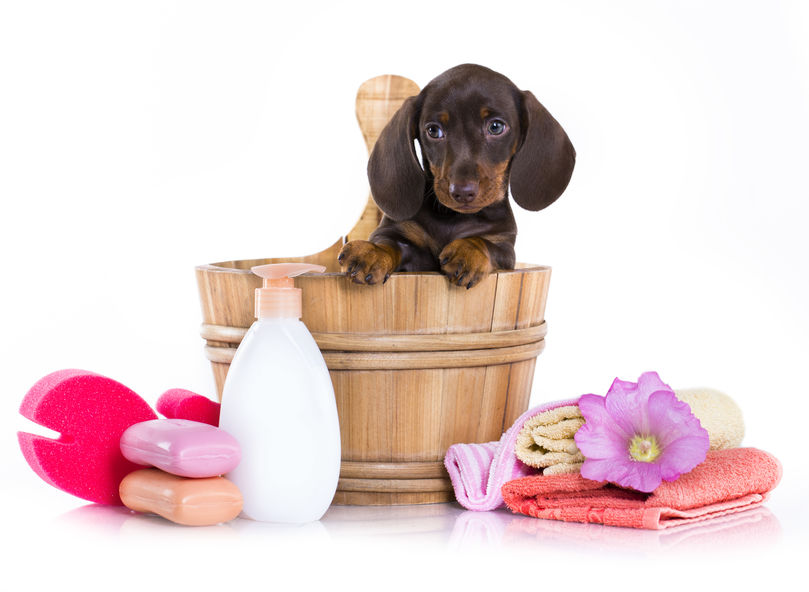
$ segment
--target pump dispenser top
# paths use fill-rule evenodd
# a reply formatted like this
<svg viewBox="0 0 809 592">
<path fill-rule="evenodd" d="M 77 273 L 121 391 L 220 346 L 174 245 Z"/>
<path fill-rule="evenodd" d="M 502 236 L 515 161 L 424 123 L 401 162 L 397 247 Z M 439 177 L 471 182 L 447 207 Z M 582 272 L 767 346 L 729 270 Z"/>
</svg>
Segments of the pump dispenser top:
<svg viewBox="0 0 809 592">
<path fill-rule="evenodd" d="M 309 272 L 316 272 L 321 273 L 325 271 L 325 266 L 301 263 L 280 263 L 255 266 L 250 269 L 253 273 L 263 278 L 263 287 L 255 290 L 255 318 L 300 318 L 302 311 L 301 299 L 302 290 L 294 287 L 293 277 Z"/>
</svg>

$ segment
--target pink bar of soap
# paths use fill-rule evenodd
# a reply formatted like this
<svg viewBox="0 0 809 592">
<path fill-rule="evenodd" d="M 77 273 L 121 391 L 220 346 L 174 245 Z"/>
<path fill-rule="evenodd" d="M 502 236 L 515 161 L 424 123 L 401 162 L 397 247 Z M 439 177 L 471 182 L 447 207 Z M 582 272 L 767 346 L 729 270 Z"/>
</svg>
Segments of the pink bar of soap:
<svg viewBox="0 0 809 592">
<path fill-rule="evenodd" d="M 120 483 L 120 497 L 126 507 L 137 512 L 153 513 L 179 524 L 191 526 L 207 526 L 229 521 L 238 516 L 242 508 L 243 502 L 241 494 L 237 486 L 223 477 L 215 477 L 192 479 L 175 476 L 156 469 L 142 469 L 129 474 Z"/>
<path fill-rule="evenodd" d="M 236 439 L 226 432 L 208 424 L 182 419 L 158 419 L 134 424 L 122 434 L 120 442 L 121 452 L 126 459 L 136 464 L 153 466 L 172 474 L 184 477 L 201 478 L 217 476 L 227 473 L 237 466 L 241 458 L 240 448 Z"/>
</svg>

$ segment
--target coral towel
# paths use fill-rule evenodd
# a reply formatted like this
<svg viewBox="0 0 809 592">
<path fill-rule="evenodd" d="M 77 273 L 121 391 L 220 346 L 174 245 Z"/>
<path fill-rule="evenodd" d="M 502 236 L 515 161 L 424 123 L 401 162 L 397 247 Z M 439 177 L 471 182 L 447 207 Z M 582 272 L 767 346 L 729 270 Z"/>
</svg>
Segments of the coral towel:
<svg viewBox="0 0 809 592">
<path fill-rule="evenodd" d="M 530 409 L 520 416 L 515 422 L 501 437 L 499 441 L 480 444 L 455 444 L 449 447 L 444 462 L 450 477 L 457 501 L 467 510 L 484 511 L 493 510 L 503 505 L 501 487 L 507 482 L 520 477 L 538 472 L 535 468 L 529 467 L 518 460 L 515 453 L 515 446 L 518 434 L 528 420 L 540 413 L 560 407 L 576 404 L 579 398 L 548 403 Z"/>
<path fill-rule="evenodd" d="M 585 479 L 578 474 L 548 475 L 536 475 L 520 478 L 505 484 L 501 490 L 506 504 L 512 511 L 539 518 L 649 529 L 661 529 L 734 513 L 760 505 L 781 479 L 782 467 L 776 458 L 756 448 L 735 448 L 708 452 L 706 460 L 690 472 L 671 482 L 663 482 L 651 495 Z"/>
</svg>

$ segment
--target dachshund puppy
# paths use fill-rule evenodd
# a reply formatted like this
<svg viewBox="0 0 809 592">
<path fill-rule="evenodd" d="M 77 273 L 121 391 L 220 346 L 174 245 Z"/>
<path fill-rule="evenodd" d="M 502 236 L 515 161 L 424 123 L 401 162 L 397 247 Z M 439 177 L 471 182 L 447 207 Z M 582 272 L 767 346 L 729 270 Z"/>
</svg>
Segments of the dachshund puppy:
<svg viewBox="0 0 809 592">
<path fill-rule="evenodd" d="M 450 69 L 431 81 L 418 95 L 408 98 L 383 130 L 369 158 L 368 173 L 373 198 L 384 215 L 368 241 L 354 240 L 344 245 L 337 260 L 355 283 L 372 285 L 385 282 L 393 271 L 441 271 L 454 284 L 471 288 L 496 269 L 513 269 L 515 262 L 514 246 L 517 230 L 508 198 L 509 186 L 515 203 L 528 210 L 539 211 L 554 202 L 566 188 L 575 164 L 575 151 L 564 130 L 530 92 L 519 90 L 507 77 L 479 65 L 466 64 Z M 414 142 L 419 143 L 423 164 L 418 162 Z"/>
</svg>

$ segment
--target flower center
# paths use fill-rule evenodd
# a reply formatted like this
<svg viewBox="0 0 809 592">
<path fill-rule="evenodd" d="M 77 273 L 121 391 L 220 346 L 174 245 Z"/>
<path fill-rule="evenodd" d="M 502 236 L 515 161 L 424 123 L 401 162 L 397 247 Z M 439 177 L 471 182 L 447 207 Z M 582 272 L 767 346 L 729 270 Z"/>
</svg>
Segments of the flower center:
<svg viewBox="0 0 809 592">
<path fill-rule="evenodd" d="M 631 441 L 629 447 L 629 452 L 632 459 L 643 462 L 654 462 L 659 456 L 661 451 L 654 436 L 635 435 Z"/>
</svg>

